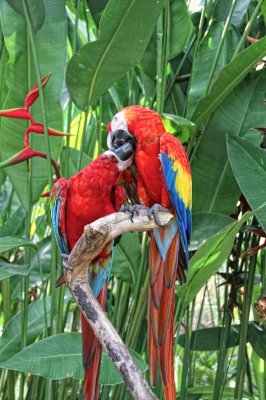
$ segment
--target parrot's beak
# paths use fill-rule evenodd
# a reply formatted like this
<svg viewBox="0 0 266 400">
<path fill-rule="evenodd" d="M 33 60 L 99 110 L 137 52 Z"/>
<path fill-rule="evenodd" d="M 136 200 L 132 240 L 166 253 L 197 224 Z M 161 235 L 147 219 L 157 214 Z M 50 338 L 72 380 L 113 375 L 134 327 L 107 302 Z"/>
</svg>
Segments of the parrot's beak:
<svg viewBox="0 0 266 400">
<path fill-rule="evenodd" d="M 134 160 L 135 150 L 136 146 L 132 136 L 128 136 L 124 141 L 122 138 L 113 138 L 114 140 L 115 146 L 112 146 L 110 150 L 104 153 L 106 154 L 114 156 L 117 160 L 118 162 L 118 166 L 119 170 L 124 170 L 130 166 Z"/>
<path fill-rule="evenodd" d="M 135 141 L 133 136 L 128 132 L 124 130 L 119 129 L 119 130 L 109 132 L 109 134 L 107 140 L 107 145 L 109 149 L 114 151 L 116 150 L 126 143 L 131 143 L 133 147 L 134 144 L 134 151 L 135 149 Z"/>
</svg>

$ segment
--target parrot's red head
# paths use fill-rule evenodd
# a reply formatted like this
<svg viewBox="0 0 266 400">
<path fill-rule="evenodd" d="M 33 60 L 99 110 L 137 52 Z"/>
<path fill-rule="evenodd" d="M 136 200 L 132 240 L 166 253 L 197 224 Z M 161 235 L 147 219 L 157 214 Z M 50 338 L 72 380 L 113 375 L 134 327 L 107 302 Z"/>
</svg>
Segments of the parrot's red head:
<svg viewBox="0 0 266 400">
<path fill-rule="evenodd" d="M 159 136 L 166 131 L 159 114 L 154 111 L 144 107 L 136 105 L 132 106 L 129 106 L 116 113 L 112 120 L 107 127 L 109 133 L 107 141 L 108 148 L 113 150 L 120 146 L 127 141 L 134 137 L 137 143 L 140 138 L 145 140 L 151 132 Z"/>
</svg>

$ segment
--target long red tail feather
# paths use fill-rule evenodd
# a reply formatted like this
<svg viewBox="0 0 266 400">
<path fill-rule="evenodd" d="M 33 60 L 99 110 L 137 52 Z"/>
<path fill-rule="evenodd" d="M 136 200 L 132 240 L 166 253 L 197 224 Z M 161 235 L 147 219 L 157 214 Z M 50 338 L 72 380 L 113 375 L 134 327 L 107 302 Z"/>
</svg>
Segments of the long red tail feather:
<svg viewBox="0 0 266 400">
<path fill-rule="evenodd" d="M 93 331 L 83 315 L 82 316 L 81 320 L 82 324 L 82 350 L 83 354 L 84 376 L 84 387 L 83 391 L 85 400 L 97 400 L 99 396 L 99 387 L 98 383 L 100 370 L 100 363 L 101 359 L 102 347 L 96 337 Z M 106 300 L 107 288 L 107 283 L 106 283 L 99 295 L 97 299 L 102 308 L 104 308 Z"/>
<path fill-rule="evenodd" d="M 149 261 L 150 275 L 149 306 L 149 320 L 148 325 L 150 378 L 151 384 L 156 387 L 158 379 L 158 368 L 160 370 L 164 388 L 165 400 L 175 400 L 174 363 L 173 353 L 174 337 L 174 318 L 175 296 L 175 282 L 177 274 L 177 261 L 178 241 L 179 239 L 178 234 L 173 240 L 169 249 L 165 262 L 162 259 L 153 236 L 151 236 L 150 255 Z"/>
</svg>

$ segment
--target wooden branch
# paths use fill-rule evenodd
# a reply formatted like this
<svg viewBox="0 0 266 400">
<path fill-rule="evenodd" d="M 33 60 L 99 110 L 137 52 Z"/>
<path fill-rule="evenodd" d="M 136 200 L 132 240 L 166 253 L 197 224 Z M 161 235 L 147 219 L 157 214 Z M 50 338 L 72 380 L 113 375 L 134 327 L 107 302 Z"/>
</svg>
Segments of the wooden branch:
<svg viewBox="0 0 266 400">
<path fill-rule="evenodd" d="M 156 228 L 157 226 L 154 220 L 147 217 L 147 210 L 144 206 L 139 215 L 134 216 L 132 223 L 129 214 L 120 212 L 109 215 L 94 222 L 84 228 L 84 233 L 76 244 L 71 253 L 67 263 L 69 268 L 65 269 L 64 273 L 66 282 L 71 292 L 81 311 L 89 323 L 97 337 L 126 383 L 133 398 L 139 400 L 153 400 L 157 398 L 150 389 L 141 372 L 134 362 L 131 355 L 105 314 L 92 292 L 89 282 L 88 266 L 92 260 L 96 257 L 105 245 L 116 237 L 126 232 L 137 232 L 147 231 Z M 162 225 L 166 225 L 173 216 L 168 212 L 159 212 L 159 217 Z"/>
</svg>

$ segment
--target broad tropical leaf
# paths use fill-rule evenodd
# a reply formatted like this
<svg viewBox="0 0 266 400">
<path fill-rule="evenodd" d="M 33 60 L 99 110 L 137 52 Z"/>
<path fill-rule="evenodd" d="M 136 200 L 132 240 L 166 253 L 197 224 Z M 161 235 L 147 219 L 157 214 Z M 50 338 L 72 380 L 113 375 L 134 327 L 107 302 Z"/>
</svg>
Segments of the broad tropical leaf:
<svg viewBox="0 0 266 400">
<path fill-rule="evenodd" d="M 265 93 L 266 75 L 264 71 L 259 71 L 250 75 L 239 85 L 221 105 L 211 118 L 203 132 L 196 150 L 192 159 L 193 195 L 193 208 L 194 212 L 214 212 L 223 213 L 229 215 L 234 211 L 240 192 L 239 188 L 232 172 L 228 157 L 226 145 L 226 135 L 244 137 L 257 144 L 260 140 L 260 135 L 250 129 L 259 126 L 264 126 L 266 122 L 265 106 L 263 101 Z"/>
<path fill-rule="evenodd" d="M 67 85 L 71 96 L 77 105 L 82 109 L 86 109 L 89 104 L 94 104 L 98 99 L 111 85 L 125 74 L 130 68 L 134 67 L 141 58 L 153 31 L 157 20 L 164 4 L 164 0 L 158 0 L 151 5 L 150 0 L 128 0 L 122 1 L 114 0 L 110 0 L 107 5 L 100 20 L 99 37 L 97 41 L 87 44 L 78 52 L 73 56 L 68 65 L 66 79 Z"/>
</svg>

